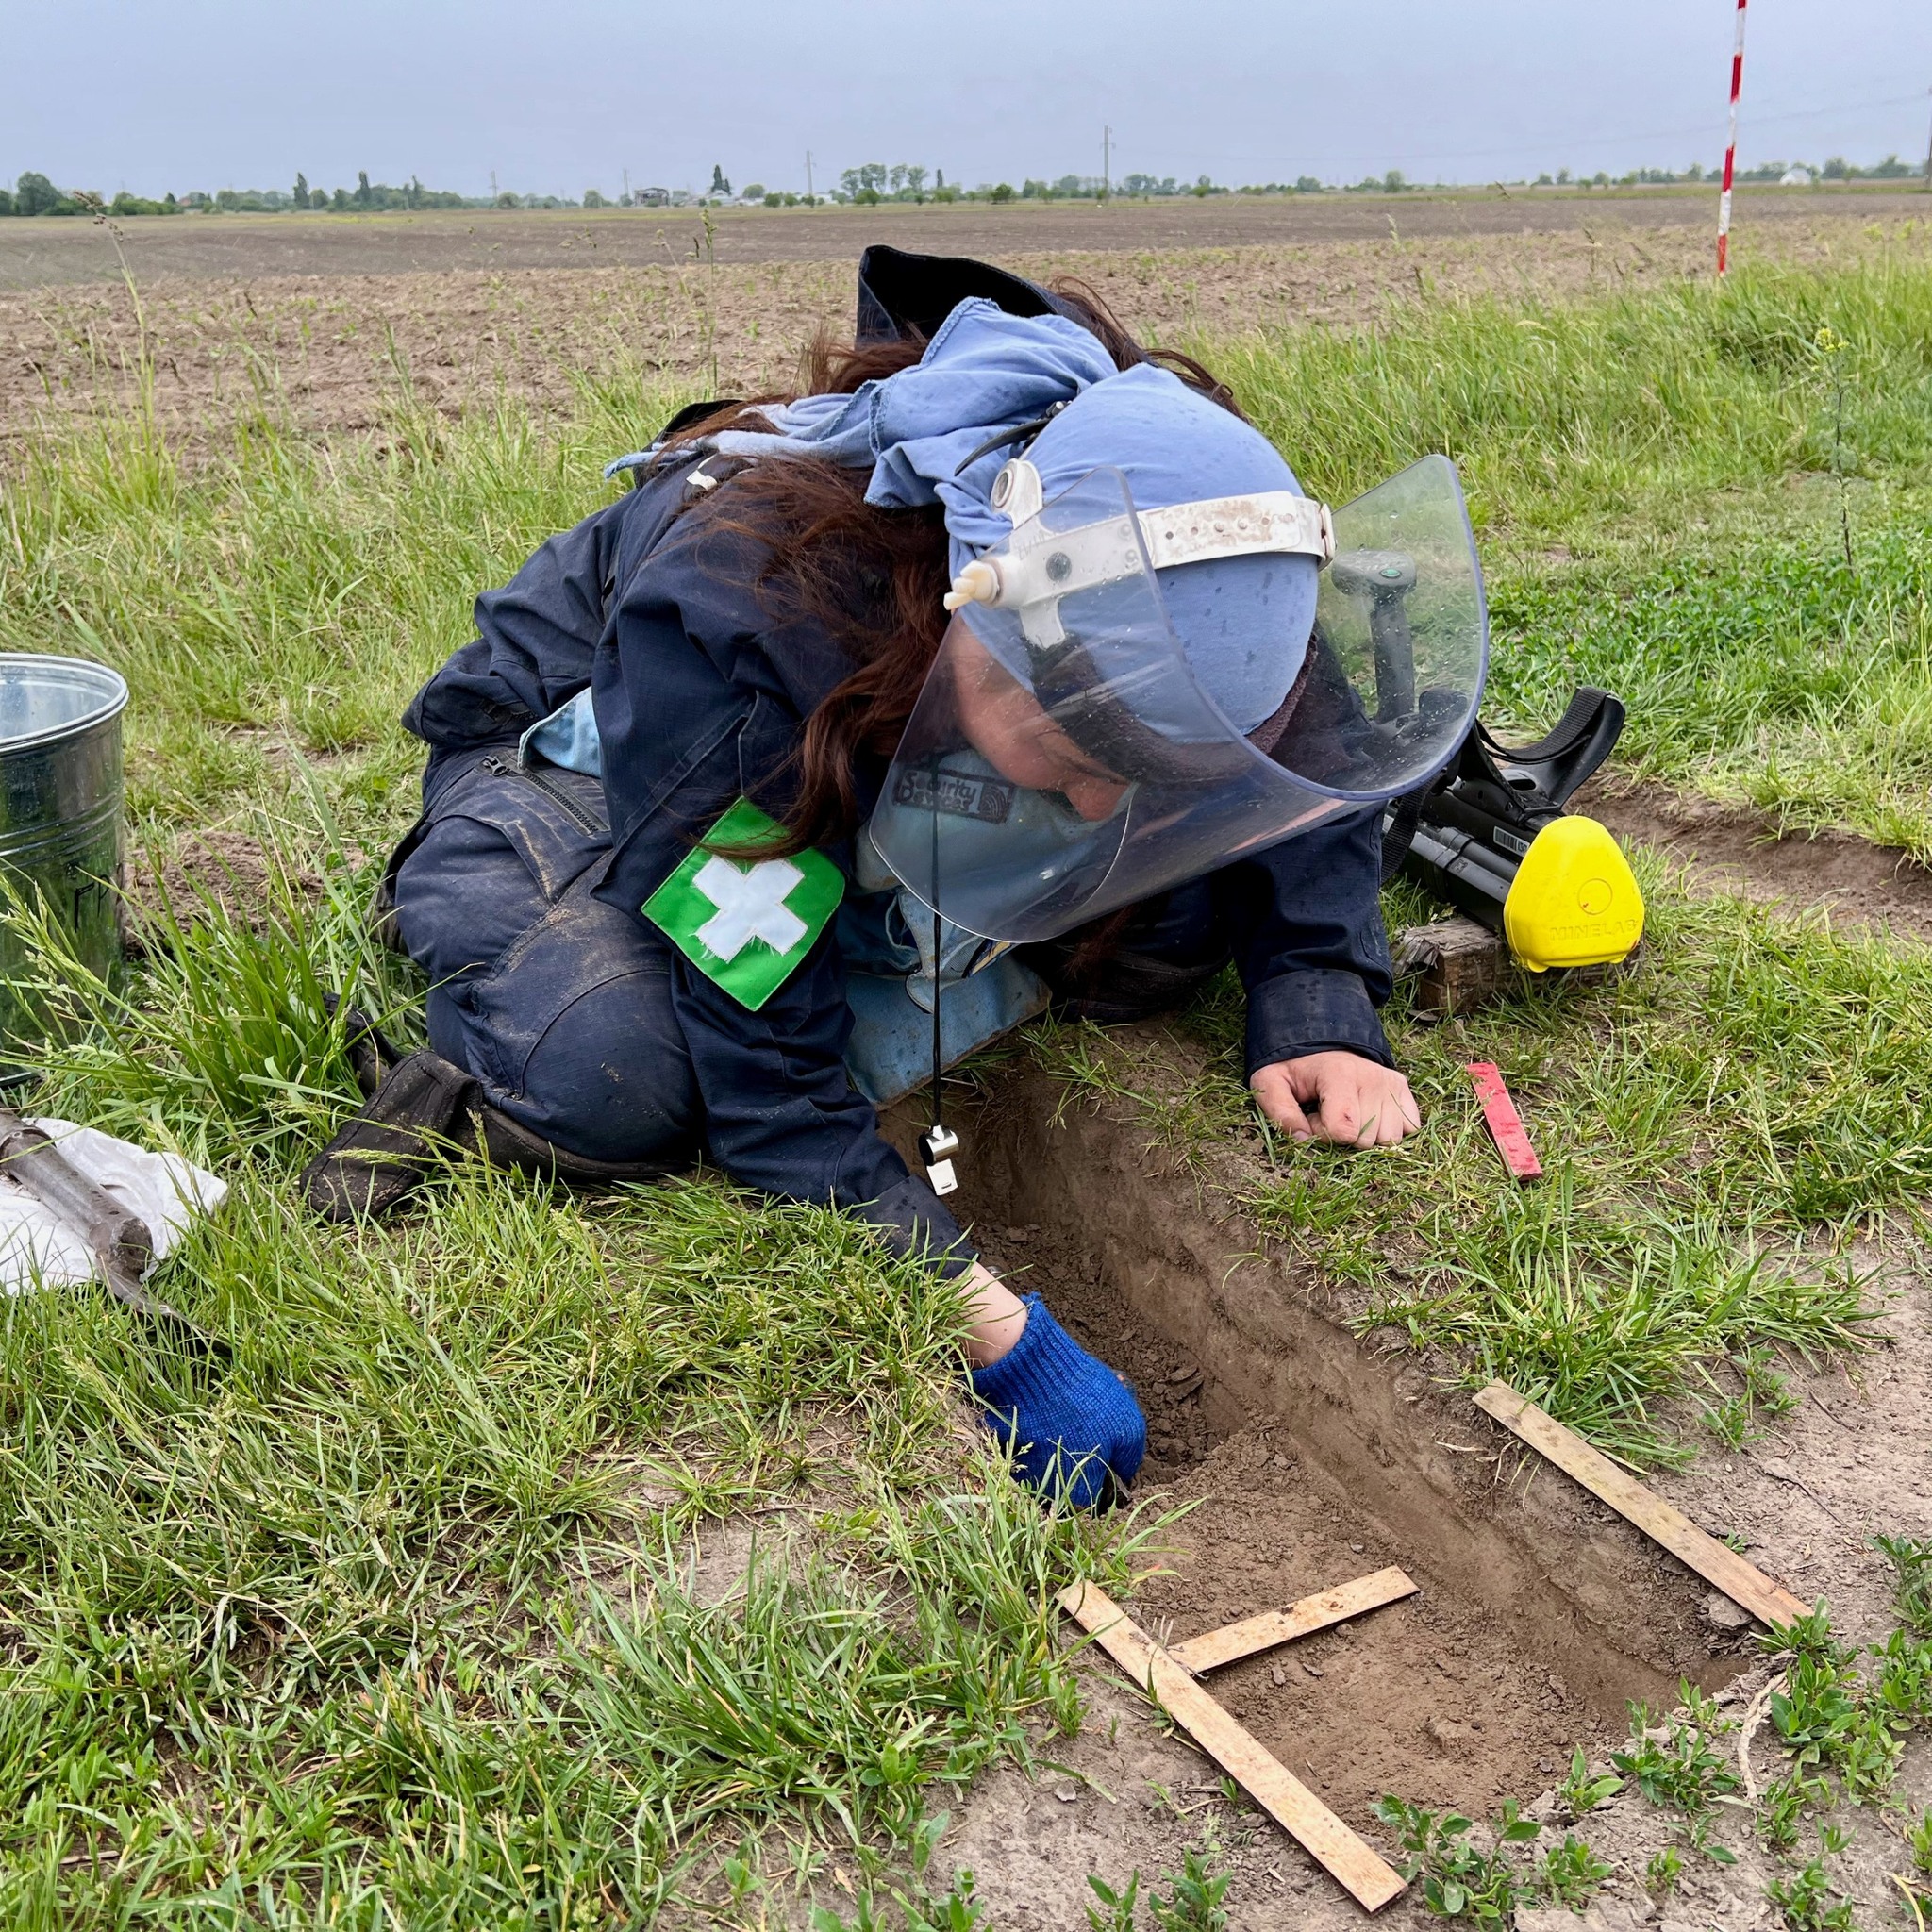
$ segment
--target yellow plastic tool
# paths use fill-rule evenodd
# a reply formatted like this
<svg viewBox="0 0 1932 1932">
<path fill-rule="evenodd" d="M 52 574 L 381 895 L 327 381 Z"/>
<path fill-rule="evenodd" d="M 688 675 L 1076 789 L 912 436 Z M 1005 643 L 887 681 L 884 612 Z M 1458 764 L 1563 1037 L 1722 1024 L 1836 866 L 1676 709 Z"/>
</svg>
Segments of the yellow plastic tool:
<svg viewBox="0 0 1932 1932">
<path fill-rule="evenodd" d="M 1641 939 L 1645 909 L 1641 892 L 1623 853 L 1607 828 L 1591 818 L 1573 814 L 1552 822 L 1536 836 L 1523 858 L 1504 904 L 1505 933 L 1517 961 L 1531 972 L 1614 963 L 1626 958 Z"/>
</svg>

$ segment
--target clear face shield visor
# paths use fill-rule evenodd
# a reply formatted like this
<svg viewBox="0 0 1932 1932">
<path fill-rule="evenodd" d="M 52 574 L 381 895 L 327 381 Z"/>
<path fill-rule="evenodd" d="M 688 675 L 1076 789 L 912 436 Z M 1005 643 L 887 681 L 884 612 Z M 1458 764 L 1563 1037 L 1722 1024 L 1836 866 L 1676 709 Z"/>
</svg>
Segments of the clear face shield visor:
<svg viewBox="0 0 1932 1932">
<path fill-rule="evenodd" d="M 1487 666 L 1487 618 L 1479 567 L 1454 465 L 1430 456 L 1334 514 L 1285 492 L 1137 513 L 1122 473 L 1097 469 L 1041 507 L 958 579 L 954 616 L 890 768 L 869 831 L 880 858 L 908 890 L 950 923 L 991 940 L 1041 941 L 1366 805 L 1410 791 L 1433 776 L 1459 746 L 1474 719 Z M 1333 557 L 1322 575 L 1312 636 L 1279 641 L 1285 661 L 1302 665 L 1276 715 L 1244 736 L 1196 683 L 1172 626 L 1155 575 L 1158 566 L 1273 551 Z"/>
</svg>

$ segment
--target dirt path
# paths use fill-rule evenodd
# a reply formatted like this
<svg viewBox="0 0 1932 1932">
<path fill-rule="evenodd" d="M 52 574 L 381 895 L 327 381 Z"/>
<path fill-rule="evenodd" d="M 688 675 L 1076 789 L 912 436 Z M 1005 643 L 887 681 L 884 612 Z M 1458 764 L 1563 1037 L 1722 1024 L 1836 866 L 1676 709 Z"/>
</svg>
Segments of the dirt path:
<svg viewBox="0 0 1932 1932">
<path fill-rule="evenodd" d="M 848 261 L 874 242 L 924 252 L 997 257 L 1071 251 L 1131 252 L 1296 245 L 1387 238 L 1645 231 L 1684 225 L 1708 231 L 1715 220 L 1713 190 L 1535 191 L 1267 197 L 1177 197 L 1147 202 L 885 205 L 875 208 L 714 210 L 712 252 L 720 264 Z M 456 210 L 346 216 L 192 215 L 124 221 L 116 225 L 135 275 L 214 280 L 659 265 L 686 262 L 706 247 L 700 209 L 588 210 Z M 0 291 L 120 280 L 120 264 L 107 237 L 91 222 L 44 220 L 0 225 Z M 1907 190 L 1743 188 L 1738 196 L 1738 234 L 1799 223 L 1892 221 L 1924 213 L 1924 198 Z"/>
<path fill-rule="evenodd" d="M 1631 785 L 1614 778 L 1585 788 L 1576 804 L 1623 837 L 1652 846 L 1689 869 L 1690 876 L 1706 888 L 1799 909 L 1823 908 L 1835 922 L 1881 926 L 1919 940 L 1932 941 L 1932 874 L 1900 849 L 1879 846 L 1847 834 L 1781 836 L 1774 815 L 1690 797 L 1663 785 Z"/>
<path fill-rule="evenodd" d="M 266 246 L 232 249 L 202 267 L 136 238 L 130 256 L 146 311 L 156 408 L 174 434 L 192 441 L 267 408 L 310 432 L 374 428 L 407 383 L 418 400 L 449 416 L 507 391 L 545 406 L 570 404 L 581 376 L 639 390 L 660 377 L 717 387 L 724 393 L 761 393 L 791 382 L 801 347 L 822 325 L 849 329 L 863 222 L 849 234 L 825 217 L 825 258 L 749 261 L 726 250 L 715 271 L 692 266 L 681 243 L 623 256 L 591 240 L 533 264 L 517 254 L 425 268 L 398 245 L 379 259 L 345 250 L 325 274 Z M 957 231 L 935 210 L 921 244 L 977 250 L 1035 277 L 1080 276 L 1148 341 L 1224 337 L 1307 321 L 1346 325 L 1374 321 L 1405 304 L 1487 294 L 1563 300 L 1607 288 L 1664 286 L 1707 268 L 1707 221 L 1673 201 L 1648 206 L 1643 225 L 1596 201 L 1570 205 L 1591 217 L 1560 227 L 1484 230 L 1448 213 L 1516 205 L 1407 203 L 1369 224 L 1282 240 L 1257 227 L 1234 245 L 1174 244 L 1150 233 L 1124 244 L 1046 209 Z M 125 404 L 142 345 L 126 290 L 96 275 L 8 289 L 3 268 L 11 229 L 68 229 L 57 223 L 0 223 L 0 439 L 26 437 L 42 420 Z M 1925 226 L 1862 202 L 1794 202 L 1740 239 L 1740 254 L 1804 262 L 1893 247 L 1925 248 Z M 61 245 L 112 256 L 106 238 L 83 225 Z M 1434 228 L 1404 218 L 1426 208 L 1441 217 Z"/>
</svg>

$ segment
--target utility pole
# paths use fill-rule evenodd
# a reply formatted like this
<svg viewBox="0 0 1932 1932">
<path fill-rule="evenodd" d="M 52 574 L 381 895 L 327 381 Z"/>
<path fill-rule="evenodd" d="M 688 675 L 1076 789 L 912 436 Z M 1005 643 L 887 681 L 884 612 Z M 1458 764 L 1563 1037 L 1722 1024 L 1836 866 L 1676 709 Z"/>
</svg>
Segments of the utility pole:
<svg viewBox="0 0 1932 1932">
<path fill-rule="evenodd" d="M 625 205 L 628 206 L 630 202 L 630 189 L 628 170 L 626 166 L 623 171 L 624 195 Z"/>
<path fill-rule="evenodd" d="M 1104 125 L 1103 138 L 1103 200 L 1110 199 L 1110 126 Z"/>
<path fill-rule="evenodd" d="M 808 150 L 806 158 L 808 177 L 808 193 L 807 202 L 808 206 L 815 206 L 815 200 L 812 182 L 812 167 L 813 161 L 812 153 Z"/>
<path fill-rule="evenodd" d="M 1924 172 L 1926 192 L 1932 192 L 1932 134 L 1928 134 L 1928 146 Z"/>
<path fill-rule="evenodd" d="M 491 191 L 491 201 L 494 202 L 498 194 L 496 171 L 492 169 L 490 174 Z"/>
</svg>

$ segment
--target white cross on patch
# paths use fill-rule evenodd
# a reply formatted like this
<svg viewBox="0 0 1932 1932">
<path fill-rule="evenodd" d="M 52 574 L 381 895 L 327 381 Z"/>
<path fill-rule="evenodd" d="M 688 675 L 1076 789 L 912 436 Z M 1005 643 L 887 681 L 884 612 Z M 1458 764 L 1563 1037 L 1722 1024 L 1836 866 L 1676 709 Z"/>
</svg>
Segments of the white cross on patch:
<svg viewBox="0 0 1932 1932">
<path fill-rule="evenodd" d="M 791 952 L 809 933 L 808 925 L 784 903 L 805 874 L 787 858 L 760 861 L 747 871 L 714 854 L 691 879 L 692 885 L 719 909 L 696 930 L 696 937 L 718 959 L 732 961 L 754 936 L 780 954 Z"/>
</svg>

